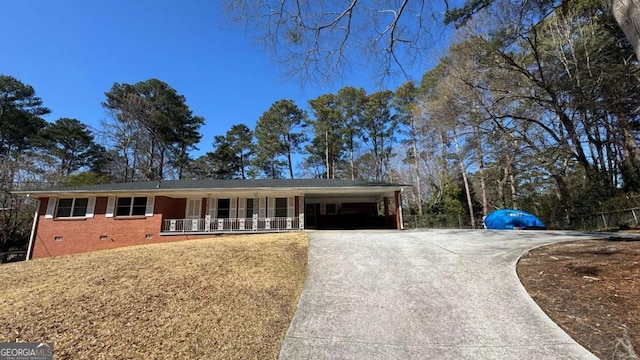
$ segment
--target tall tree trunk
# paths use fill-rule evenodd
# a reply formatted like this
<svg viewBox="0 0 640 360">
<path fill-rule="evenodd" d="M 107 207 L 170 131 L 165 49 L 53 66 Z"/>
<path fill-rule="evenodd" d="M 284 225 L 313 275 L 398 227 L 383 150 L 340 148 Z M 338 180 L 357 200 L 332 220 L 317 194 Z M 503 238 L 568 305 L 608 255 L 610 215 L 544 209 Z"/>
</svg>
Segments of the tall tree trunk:
<svg viewBox="0 0 640 360">
<path fill-rule="evenodd" d="M 496 179 L 497 185 L 498 198 L 500 202 L 500 208 L 505 208 L 506 206 L 506 204 L 504 192 L 504 183 L 502 180 L 498 179 L 497 181 Z"/>
<path fill-rule="evenodd" d="M 184 144 L 183 143 L 180 147 L 180 158 L 181 158 L 178 162 L 178 179 L 181 180 L 183 179 L 184 169 L 186 165 L 186 161 L 184 160 L 186 157 L 186 148 Z"/>
<path fill-rule="evenodd" d="M 593 139 L 593 144 L 596 150 L 597 158 L 597 162 L 600 167 L 600 171 L 604 174 L 609 174 L 609 169 L 606 162 L 604 151 L 604 145 L 605 141 L 603 140 L 598 121 L 598 117 L 596 115 L 596 119 L 593 128 L 594 132 Z M 610 176 L 606 176 L 608 184 L 612 184 Z"/>
<path fill-rule="evenodd" d="M 470 187 L 465 167 L 464 168 L 463 158 L 460 152 L 460 149 L 457 136 L 454 132 L 454 140 L 456 148 L 456 151 L 463 180 L 464 184 L 467 201 L 470 217 L 471 227 L 475 230 L 475 218 L 473 206 L 473 200 L 472 202 Z"/>
<path fill-rule="evenodd" d="M 134 182 L 136 174 L 138 163 L 138 159 L 135 149 L 133 155 L 132 153 L 132 158 L 131 175 L 130 182 Z"/>
<path fill-rule="evenodd" d="M 640 163 L 640 151 L 636 142 L 635 134 L 633 132 L 630 125 L 626 114 L 619 114 L 618 117 L 618 123 L 622 131 L 624 142 L 623 142 L 626 155 L 633 162 L 636 168 Z"/>
<path fill-rule="evenodd" d="M 331 178 L 330 177 L 330 170 L 331 168 L 329 160 L 329 148 L 328 135 L 328 131 L 329 130 L 325 129 L 325 159 L 326 163 L 327 179 Z"/>
<path fill-rule="evenodd" d="M 630 182 L 631 188 L 635 188 L 640 187 L 640 151 L 637 145 L 635 136 L 632 131 L 626 115 L 624 114 L 618 114 L 618 123 L 621 129 L 623 137 L 623 143 L 622 143 L 624 154 L 623 161 L 624 167 L 628 174 L 628 182 Z"/>
<path fill-rule="evenodd" d="M 350 144 L 350 158 L 351 176 L 351 180 L 355 180 L 355 174 L 354 155 L 354 148 L 353 139 L 351 139 Z"/>
<path fill-rule="evenodd" d="M 476 147 L 476 152 L 479 169 L 478 170 L 480 177 L 480 182 L 481 192 L 483 211 L 483 216 L 486 216 L 488 213 L 488 202 L 487 198 L 486 185 L 484 171 L 484 157 L 479 130 L 476 125 L 474 127 L 474 133 L 476 137 L 475 141 Z"/>
<path fill-rule="evenodd" d="M 621 29 L 633 47 L 638 61 L 640 61 L 640 0 L 607 0 L 611 8 L 613 15 Z"/>
<path fill-rule="evenodd" d="M 605 133 L 605 143 L 606 157 L 607 167 L 609 170 L 610 183 L 612 184 L 614 188 L 618 188 L 618 155 L 616 142 L 612 141 L 615 136 L 616 128 L 609 119 L 605 119 L 604 125 Z"/>
<path fill-rule="evenodd" d="M 157 173 L 157 179 L 155 180 L 163 180 L 164 176 L 164 165 L 165 153 L 165 149 L 161 149 L 160 152 L 159 157 L 159 161 Z"/>
<path fill-rule="evenodd" d="M 509 181 L 511 193 L 511 197 L 512 207 L 515 209 L 517 209 L 519 205 L 518 204 L 517 198 L 516 181 L 514 176 L 513 173 L 511 164 L 510 163 L 509 170 Z"/>
<path fill-rule="evenodd" d="M 421 179 L 419 167 L 419 158 L 415 136 L 412 142 L 413 150 L 414 165 L 416 180 L 416 188 L 418 196 L 417 195 L 418 201 L 418 213 L 421 217 L 423 214 L 422 191 L 421 186 Z"/>
<path fill-rule="evenodd" d="M 245 160 L 243 150 L 241 150 L 240 153 L 240 165 L 241 177 L 243 180 L 246 179 L 245 174 Z"/>
<path fill-rule="evenodd" d="M 291 150 L 289 148 L 287 151 L 288 168 L 289 168 L 290 179 L 293 179 L 294 177 L 293 173 L 292 160 Z"/>
<path fill-rule="evenodd" d="M 331 166 L 332 170 L 332 175 L 331 179 L 335 179 L 336 177 L 336 171 L 337 167 L 336 162 L 337 164 L 336 157 L 335 155 L 332 160 Z"/>
<path fill-rule="evenodd" d="M 373 150 L 375 169 L 375 181 L 381 181 L 382 168 L 382 155 L 379 150 L 378 147 L 377 137 L 373 136 Z"/>
<path fill-rule="evenodd" d="M 153 170 L 155 157 L 155 141 L 152 137 L 150 140 L 148 159 L 147 162 L 147 169 L 145 169 L 145 180 L 154 180 L 155 174 L 153 174 Z"/>
<path fill-rule="evenodd" d="M 135 171 L 135 157 L 133 160 L 133 165 L 129 155 L 129 149 L 133 149 L 131 136 L 127 134 L 123 134 L 124 139 L 122 143 L 122 155 L 125 161 L 124 168 L 124 182 L 133 181 L 133 175 Z M 129 173 L 131 173 L 131 178 L 129 178 Z"/>
<path fill-rule="evenodd" d="M 555 107 L 555 111 L 568 134 L 576 154 L 576 159 L 582 166 L 586 173 L 590 170 L 590 164 L 584 151 L 582 147 L 582 143 L 579 137 L 573 122 L 566 114 L 560 106 L 556 105 Z M 552 97 L 557 105 L 558 101 L 554 93 Z"/>
<path fill-rule="evenodd" d="M 440 161 L 442 166 L 443 171 L 447 171 L 447 147 L 445 143 L 445 137 L 443 132 L 439 130 L 441 157 Z"/>
<path fill-rule="evenodd" d="M 573 214 L 573 209 L 571 197 L 571 192 L 569 186 L 562 175 L 553 173 L 555 174 L 551 174 L 552 178 L 555 180 L 557 188 L 557 196 L 560 201 L 565 212 L 565 216 L 568 224 Z"/>
<path fill-rule="evenodd" d="M 470 187 L 467 174 L 465 169 L 464 168 L 464 164 L 460 161 L 460 166 L 463 178 L 465 189 L 466 196 L 467 200 L 468 210 L 469 208 L 471 226 L 474 230 L 476 227 L 475 222 L 475 218 L 473 206 L 473 202 L 471 196 Z"/>
<path fill-rule="evenodd" d="M 510 142 L 511 148 L 512 151 L 506 156 L 505 175 L 505 183 L 508 182 L 510 187 L 510 192 L 511 208 L 518 209 L 517 193 L 515 180 L 513 168 L 513 159 L 514 161 L 513 151 L 518 148 L 517 140 L 514 139 L 513 142 Z"/>
</svg>

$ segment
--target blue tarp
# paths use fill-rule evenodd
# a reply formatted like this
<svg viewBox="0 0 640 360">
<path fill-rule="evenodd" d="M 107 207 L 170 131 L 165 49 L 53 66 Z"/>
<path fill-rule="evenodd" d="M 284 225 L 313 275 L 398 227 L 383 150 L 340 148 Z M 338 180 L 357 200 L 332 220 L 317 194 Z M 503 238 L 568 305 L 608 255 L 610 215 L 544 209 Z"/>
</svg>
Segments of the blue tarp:
<svg viewBox="0 0 640 360">
<path fill-rule="evenodd" d="M 484 220 L 485 227 L 488 229 L 512 229 L 516 228 L 527 229 L 544 229 L 545 226 L 540 219 L 533 215 L 521 210 L 503 209 L 494 211 L 487 216 Z"/>
</svg>

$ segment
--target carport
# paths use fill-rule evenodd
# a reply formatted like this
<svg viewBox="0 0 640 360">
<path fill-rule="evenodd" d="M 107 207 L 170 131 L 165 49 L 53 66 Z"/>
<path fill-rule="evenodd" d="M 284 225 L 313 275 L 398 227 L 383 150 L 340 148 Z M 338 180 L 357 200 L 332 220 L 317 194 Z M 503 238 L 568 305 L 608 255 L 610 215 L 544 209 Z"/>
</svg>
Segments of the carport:
<svg viewBox="0 0 640 360">
<path fill-rule="evenodd" d="M 401 194 L 407 185 L 375 183 L 363 183 L 350 187 L 308 189 L 304 194 L 305 206 L 304 212 L 305 220 L 305 228 L 316 229 L 403 229 L 401 201 Z"/>
</svg>

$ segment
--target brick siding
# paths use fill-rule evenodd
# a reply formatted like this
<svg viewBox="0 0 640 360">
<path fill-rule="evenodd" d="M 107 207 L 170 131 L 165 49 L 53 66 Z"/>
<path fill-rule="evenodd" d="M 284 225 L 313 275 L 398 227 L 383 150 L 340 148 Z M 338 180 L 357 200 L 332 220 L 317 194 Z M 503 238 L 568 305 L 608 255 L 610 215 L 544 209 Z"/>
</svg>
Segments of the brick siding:
<svg viewBox="0 0 640 360">
<path fill-rule="evenodd" d="M 163 218 L 184 218 L 185 212 L 186 200 L 159 196 L 155 198 L 154 209 L 154 216 L 120 217 L 105 217 L 108 197 L 97 197 L 93 218 L 66 219 L 62 218 L 44 218 L 49 198 L 43 198 L 40 205 L 37 231 L 35 241 L 33 245 L 33 259 L 94 251 L 136 245 L 212 237 L 216 235 L 182 235 L 160 236 L 161 225 Z M 147 234 L 151 234 L 151 238 L 146 238 Z M 62 238 L 56 241 L 56 237 Z"/>
</svg>

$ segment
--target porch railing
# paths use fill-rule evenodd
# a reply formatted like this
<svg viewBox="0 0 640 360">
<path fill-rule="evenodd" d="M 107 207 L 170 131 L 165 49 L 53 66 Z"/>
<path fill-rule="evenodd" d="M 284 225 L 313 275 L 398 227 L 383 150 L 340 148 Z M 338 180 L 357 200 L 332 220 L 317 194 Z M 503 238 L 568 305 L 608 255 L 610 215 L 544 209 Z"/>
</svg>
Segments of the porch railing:
<svg viewBox="0 0 640 360">
<path fill-rule="evenodd" d="M 275 217 L 271 218 L 238 218 L 230 219 L 226 218 L 198 219 L 167 219 L 163 220 L 161 233 L 194 233 L 237 232 L 266 231 L 286 231 L 299 230 L 299 218 L 295 217 L 286 218 L 282 217 Z"/>
</svg>

